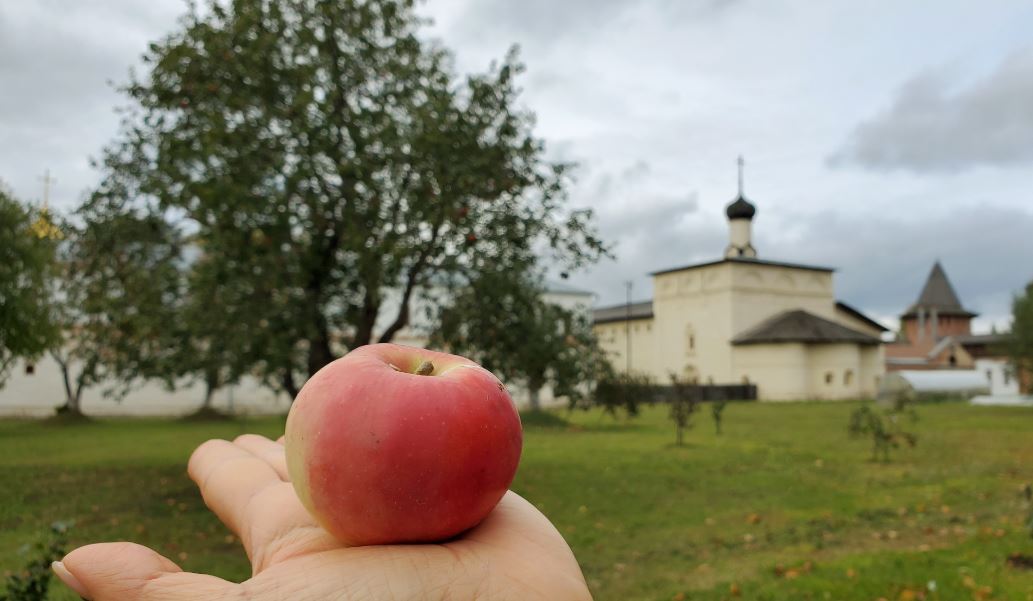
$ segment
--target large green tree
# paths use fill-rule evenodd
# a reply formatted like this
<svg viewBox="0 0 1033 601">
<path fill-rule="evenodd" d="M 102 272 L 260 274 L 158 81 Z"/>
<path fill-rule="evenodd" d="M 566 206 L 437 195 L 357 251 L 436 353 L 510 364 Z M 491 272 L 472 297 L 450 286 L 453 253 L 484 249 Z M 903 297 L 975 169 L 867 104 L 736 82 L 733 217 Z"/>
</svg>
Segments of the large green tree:
<svg viewBox="0 0 1033 601">
<path fill-rule="evenodd" d="M 472 358 L 497 374 L 506 382 L 518 383 L 526 387 L 532 409 L 540 409 L 540 392 L 547 384 L 555 397 L 566 397 L 573 406 L 584 400 L 608 365 L 587 316 L 546 301 L 540 280 L 530 276 L 488 270 L 461 288 L 438 314 L 436 329 L 431 337 L 432 344 Z"/>
<path fill-rule="evenodd" d="M 1015 296 L 1012 305 L 1012 311 L 1013 317 L 1010 335 L 1006 338 L 1005 347 L 1016 371 L 1020 384 L 1027 388 L 1033 385 L 1033 281 L 1025 287 L 1024 293 Z"/>
<path fill-rule="evenodd" d="M 52 318 L 45 291 L 48 280 L 55 268 L 55 250 L 61 232 L 51 223 L 48 212 L 32 210 L 15 199 L 12 194 L 0 184 L 0 386 L 4 383 L 15 359 L 22 358 L 32 359 L 44 353 L 58 337 L 58 330 Z"/>
<path fill-rule="evenodd" d="M 390 339 L 409 323 L 413 294 L 431 280 L 462 277 L 471 282 L 485 269 L 521 271 L 541 256 L 569 270 L 597 259 L 604 250 L 591 225 L 590 212 L 569 210 L 564 202 L 569 166 L 545 160 L 543 143 L 532 134 L 533 114 L 519 105 L 516 78 L 522 67 L 513 52 L 481 74 L 458 78 L 447 50 L 426 40 L 412 0 L 235 0 L 209 3 L 204 11 L 191 9 L 175 32 L 152 45 L 144 57 L 148 70 L 125 88 L 130 100 L 125 127 L 103 157 L 104 181 L 89 202 L 92 207 L 154 207 L 179 222 L 203 250 L 224 291 L 210 316 L 238 320 L 248 335 L 226 341 L 250 370 L 294 395 L 297 375 L 309 375 L 349 348 Z M 401 303 L 384 303 L 392 290 L 399 294 Z"/>
</svg>

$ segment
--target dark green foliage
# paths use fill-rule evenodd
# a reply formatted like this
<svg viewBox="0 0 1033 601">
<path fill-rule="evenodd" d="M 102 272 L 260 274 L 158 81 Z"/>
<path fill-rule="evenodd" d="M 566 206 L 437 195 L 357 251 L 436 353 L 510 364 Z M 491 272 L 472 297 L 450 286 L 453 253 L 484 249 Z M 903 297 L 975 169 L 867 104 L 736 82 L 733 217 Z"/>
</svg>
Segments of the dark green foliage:
<svg viewBox="0 0 1033 601">
<path fill-rule="evenodd" d="M 720 435 L 722 432 L 722 427 L 723 413 L 727 405 L 728 401 L 724 400 L 715 400 L 710 403 L 712 417 L 714 421 L 715 429 L 716 434 Z"/>
<path fill-rule="evenodd" d="M 31 556 L 24 567 L 7 578 L 4 590 L 0 592 L 0 601 L 45 601 L 51 580 L 51 564 L 64 556 L 67 539 L 66 533 L 68 526 L 63 523 L 54 523 L 46 538 L 23 548 L 23 552 Z"/>
<path fill-rule="evenodd" d="M 1013 298 L 1012 309 L 1013 316 L 1010 335 L 1006 338 L 1005 349 L 1017 371 L 1017 376 L 1023 384 L 1033 385 L 1033 281 L 1025 287 L 1024 293 Z"/>
<path fill-rule="evenodd" d="M 700 401 L 700 391 L 699 386 L 679 378 L 675 373 L 670 375 L 671 384 L 669 398 L 669 417 L 676 425 L 676 445 L 682 446 L 684 431 L 692 426 L 691 419 L 697 408 Z"/>
<path fill-rule="evenodd" d="M 431 344 L 474 359 L 507 382 L 519 382 L 527 388 L 532 410 L 540 409 L 539 392 L 545 385 L 550 386 L 555 397 L 566 397 L 572 407 L 584 403 L 595 383 L 607 367 L 606 359 L 593 333 L 587 315 L 574 312 L 543 300 L 544 291 L 537 279 L 492 271 L 483 273 L 455 294 L 452 301 L 440 311 L 437 330 L 431 335 Z"/>
<path fill-rule="evenodd" d="M 917 436 L 905 428 L 917 420 L 917 414 L 913 407 L 913 401 L 909 400 L 906 395 L 899 395 L 892 399 L 887 407 L 880 409 L 875 408 L 871 403 L 864 404 L 851 413 L 848 428 L 850 435 L 854 437 L 870 437 L 872 441 L 872 460 L 876 462 L 880 458 L 885 462 L 889 462 L 891 450 L 904 446 L 913 447 L 917 444 Z"/>
<path fill-rule="evenodd" d="M 513 52 L 481 74 L 458 77 L 448 51 L 426 39 L 412 0 L 331 0 L 324 2 L 241 0 L 192 8 L 170 35 L 151 45 L 144 58 L 148 70 L 124 88 L 131 102 L 124 129 L 102 158 L 103 180 L 85 210 L 105 215 L 139 209 L 173 220 L 204 260 L 190 280 L 191 303 L 204 309 L 187 331 L 207 359 L 191 368 L 211 385 L 225 384 L 241 372 L 254 373 L 274 387 L 294 395 L 298 382 L 348 349 L 374 342 L 388 342 L 409 323 L 412 300 L 422 288 L 440 280 L 473 282 L 485 271 L 525 273 L 543 251 L 553 263 L 569 271 L 596 260 L 606 250 L 593 229 L 590 212 L 565 207 L 569 165 L 546 161 L 543 143 L 532 134 L 534 114 L 520 106 L 517 77 L 523 68 Z M 208 337 L 197 333 L 213 325 Z"/>
<path fill-rule="evenodd" d="M 31 210 L 15 199 L 0 184 L 0 386 L 2 386 L 14 360 L 19 358 L 34 359 L 48 349 L 58 337 L 59 332 L 52 318 L 45 291 L 47 282 L 55 268 L 54 260 L 59 230 L 53 230 L 48 212 Z"/>
<path fill-rule="evenodd" d="M 602 408 L 604 412 L 615 417 L 620 410 L 629 418 L 638 415 L 641 405 L 655 403 L 660 389 L 649 375 L 641 373 L 631 373 L 607 371 L 597 383 L 592 399 L 594 405 Z"/>
</svg>

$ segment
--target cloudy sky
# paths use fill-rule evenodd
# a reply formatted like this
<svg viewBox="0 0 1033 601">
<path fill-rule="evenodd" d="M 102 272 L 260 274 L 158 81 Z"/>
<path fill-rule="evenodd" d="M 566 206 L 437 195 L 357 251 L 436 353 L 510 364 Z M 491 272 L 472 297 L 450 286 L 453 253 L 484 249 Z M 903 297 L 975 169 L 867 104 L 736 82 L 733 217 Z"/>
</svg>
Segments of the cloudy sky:
<svg viewBox="0 0 1033 601">
<path fill-rule="evenodd" d="M 722 208 L 736 195 L 736 156 L 746 157 L 746 195 L 759 207 L 753 230 L 760 257 L 836 266 L 837 296 L 889 324 L 916 296 L 933 261 L 940 258 L 966 306 L 982 314 L 977 326 L 1006 323 L 1011 295 L 1033 277 L 1033 23 L 1033 5 L 1023 1 L 841 2 L 730 0 L 431 0 L 421 9 L 436 21 L 429 33 L 455 50 L 460 71 L 482 70 L 515 42 L 526 65 L 524 102 L 539 114 L 538 130 L 553 157 L 580 163 L 571 202 L 596 209 L 601 232 L 615 245 L 616 260 L 572 277 L 571 283 L 598 293 L 601 304 L 622 301 L 625 281 L 632 280 L 636 299 L 650 297 L 649 271 L 718 257 L 728 240 Z M 71 208 L 98 178 L 88 162 L 117 131 L 119 97 L 111 82 L 123 82 L 148 42 L 170 29 L 183 9 L 181 0 L 0 1 L 0 176 L 21 198 L 39 200 L 46 168 L 56 177 L 51 203 Z"/>
</svg>

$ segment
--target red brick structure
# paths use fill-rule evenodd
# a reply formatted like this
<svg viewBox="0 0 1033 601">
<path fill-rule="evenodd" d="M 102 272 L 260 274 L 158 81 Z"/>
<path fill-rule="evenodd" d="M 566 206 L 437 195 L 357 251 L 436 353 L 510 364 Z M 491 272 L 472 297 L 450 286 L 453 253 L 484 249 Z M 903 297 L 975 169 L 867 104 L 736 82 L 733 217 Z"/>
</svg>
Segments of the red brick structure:
<svg viewBox="0 0 1033 601">
<path fill-rule="evenodd" d="M 975 358 L 965 348 L 964 341 L 971 336 L 971 320 L 978 315 L 964 308 L 940 263 L 936 261 L 918 298 L 901 317 L 901 337 L 885 347 L 887 370 L 971 368 Z"/>
</svg>

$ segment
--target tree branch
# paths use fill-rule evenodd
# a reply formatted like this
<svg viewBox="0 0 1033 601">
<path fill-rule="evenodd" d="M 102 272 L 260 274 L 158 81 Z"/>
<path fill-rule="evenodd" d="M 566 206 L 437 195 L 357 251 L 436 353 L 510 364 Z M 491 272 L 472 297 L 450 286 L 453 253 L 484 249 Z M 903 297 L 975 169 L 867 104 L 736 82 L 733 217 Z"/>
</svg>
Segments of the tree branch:
<svg viewBox="0 0 1033 601">
<path fill-rule="evenodd" d="M 435 249 L 442 230 L 444 219 L 444 210 L 435 226 L 430 239 L 425 247 L 421 250 L 420 254 L 409 270 L 398 313 L 393 321 L 380 337 L 378 341 L 382 343 L 391 341 L 396 333 L 409 324 L 411 298 L 422 271 L 425 267 L 430 256 Z"/>
</svg>

